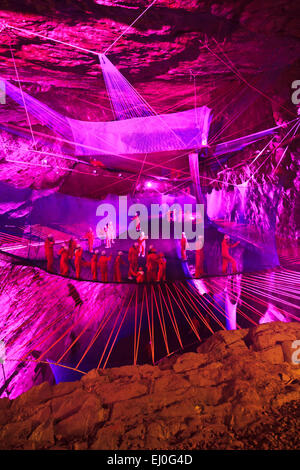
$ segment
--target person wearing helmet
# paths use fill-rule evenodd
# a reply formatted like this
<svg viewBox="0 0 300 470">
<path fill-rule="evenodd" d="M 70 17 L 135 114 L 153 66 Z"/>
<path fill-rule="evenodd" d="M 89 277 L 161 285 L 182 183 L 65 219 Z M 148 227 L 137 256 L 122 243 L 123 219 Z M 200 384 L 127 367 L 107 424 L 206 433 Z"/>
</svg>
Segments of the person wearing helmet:
<svg viewBox="0 0 300 470">
<path fill-rule="evenodd" d="M 121 265 L 125 265 L 125 263 L 122 258 L 122 251 L 119 251 L 117 256 L 115 260 L 114 267 L 113 277 L 113 281 L 117 282 L 121 282 L 122 281 L 121 270 Z"/>
<path fill-rule="evenodd" d="M 144 271 L 142 267 L 139 267 L 138 272 L 136 274 L 136 282 L 139 283 L 144 283 L 145 281 L 145 275 Z"/>
<path fill-rule="evenodd" d="M 108 257 L 106 254 L 105 250 L 101 252 L 101 256 L 99 258 L 98 264 L 100 268 L 101 276 L 101 282 L 108 282 L 108 263 L 111 259 L 111 256 Z"/>
<path fill-rule="evenodd" d="M 166 259 L 163 253 L 161 253 L 159 254 L 158 263 L 158 271 L 157 280 L 158 282 L 165 281 L 166 281 Z"/>
<path fill-rule="evenodd" d="M 134 217 L 133 218 L 134 224 L 135 222 L 136 232 L 140 232 L 141 228 L 140 220 L 139 215 L 139 214 L 140 213 L 136 212 Z"/>
<path fill-rule="evenodd" d="M 91 269 L 92 279 L 95 281 L 99 280 L 98 279 L 98 252 L 99 254 L 98 250 L 95 250 L 93 253 L 93 255 L 91 261 Z"/>
<path fill-rule="evenodd" d="M 181 245 L 181 257 L 183 261 L 186 261 L 187 259 L 186 253 L 187 245 L 187 239 L 185 233 L 186 232 L 182 232 Z"/>
<path fill-rule="evenodd" d="M 51 273 L 55 272 L 54 271 L 53 269 L 54 255 L 54 245 L 55 243 L 54 238 L 52 234 L 49 234 L 46 239 L 45 242 L 44 246 L 45 250 L 45 254 L 47 262 L 47 271 Z"/>
<path fill-rule="evenodd" d="M 147 260 L 146 264 L 147 270 L 147 282 L 153 282 L 157 281 L 158 269 L 158 260 L 159 258 L 155 249 L 156 248 L 152 248 L 151 252 L 147 254 Z"/>
<path fill-rule="evenodd" d="M 138 256 L 140 256 L 145 257 L 146 245 L 146 239 L 149 237 L 145 236 L 145 233 L 143 232 L 141 232 L 141 234 L 138 240 L 139 252 Z"/>
<path fill-rule="evenodd" d="M 136 273 L 138 269 L 138 259 L 139 247 L 137 242 L 135 242 L 130 248 L 128 254 L 129 270 L 128 275 L 128 279 L 132 280 L 133 279 L 134 273 Z"/>
<path fill-rule="evenodd" d="M 59 251 L 58 254 L 60 257 L 60 274 L 64 276 L 67 276 L 69 271 L 69 252 L 67 244 L 64 244 Z"/>
<path fill-rule="evenodd" d="M 94 234 L 92 229 L 91 226 L 85 236 L 86 239 L 87 237 L 88 245 L 88 249 L 91 254 L 93 252 L 94 238 Z"/>
<path fill-rule="evenodd" d="M 77 244 L 73 237 L 71 237 L 69 241 L 68 246 L 69 259 L 73 259 L 75 251 Z"/>
<path fill-rule="evenodd" d="M 82 247 L 78 244 L 76 247 L 75 252 L 75 265 L 76 279 L 80 279 L 81 270 L 82 262 L 82 257 L 83 251 Z"/>
</svg>

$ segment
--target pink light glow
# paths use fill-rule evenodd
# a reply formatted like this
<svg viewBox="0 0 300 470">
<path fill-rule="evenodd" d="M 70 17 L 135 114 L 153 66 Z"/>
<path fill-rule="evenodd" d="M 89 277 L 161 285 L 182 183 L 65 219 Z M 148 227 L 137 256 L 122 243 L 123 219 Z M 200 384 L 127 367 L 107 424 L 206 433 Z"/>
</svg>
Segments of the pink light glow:
<svg viewBox="0 0 300 470">
<path fill-rule="evenodd" d="M 268 308 L 265 314 L 261 318 L 259 322 L 259 324 L 262 324 L 277 321 L 285 322 L 289 322 L 288 318 L 285 317 L 273 304 L 269 303 Z"/>
</svg>

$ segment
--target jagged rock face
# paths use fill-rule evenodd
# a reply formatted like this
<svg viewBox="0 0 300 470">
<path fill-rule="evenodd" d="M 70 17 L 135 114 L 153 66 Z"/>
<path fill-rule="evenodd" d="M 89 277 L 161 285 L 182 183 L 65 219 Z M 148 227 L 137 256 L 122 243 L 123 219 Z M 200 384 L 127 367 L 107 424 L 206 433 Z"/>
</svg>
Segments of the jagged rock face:
<svg viewBox="0 0 300 470">
<path fill-rule="evenodd" d="M 0 448 L 5 449 L 208 449 L 296 449 L 299 445 L 299 395 L 300 374 L 299 363 L 294 365 L 292 354 L 297 355 L 292 343 L 300 337 L 300 323 L 283 324 L 279 322 L 257 326 L 251 329 L 217 333 L 200 346 L 197 353 L 190 353 L 165 359 L 157 366 L 130 366 L 100 371 L 92 370 L 78 382 L 62 383 L 52 388 L 47 382 L 33 388 L 15 400 L 0 399 Z"/>
<path fill-rule="evenodd" d="M 230 68 L 224 64 L 225 54 L 249 83 L 258 85 L 263 77 L 268 78 L 265 91 L 271 100 L 260 97 L 226 129 L 222 137 L 274 124 L 273 112 L 291 118 L 296 115 L 291 100 L 291 82 L 299 78 L 299 30 L 297 26 L 298 4 L 281 0 L 269 1 L 179 1 L 160 0 L 109 50 L 109 58 L 158 113 L 192 108 L 195 104 L 195 88 L 197 105 L 212 103 L 215 116 L 220 113 L 227 120 L 232 119 L 232 111 L 227 115 L 226 107 L 239 91 L 242 84 Z M 50 42 L 5 28 L 1 33 L 1 58 L 0 75 L 7 79 L 16 80 L 16 66 L 25 90 L 58 111 L 70 117 L 86 120 L 108 120 L 112 117 L 109 102 L 101 76 L 97 56 L 60 44 Z M 4 0 L 0 13 L 0 21 L 101 53 L 108 48 L 150 2 L 125 2 L 93 1 L 67 2 L 49 1 L 38 4 L 24 0 L 20 2 Z M 5 134 L 1 136 L 11 160 L 26 161 L 23 165 L 12 162 L 1 163 L 0 179 L 24 187 L 46 188 L 59 186 L 74 164 L 61 158 L 49 157 L 45 165 L 45 154 L 30 152 L 33 144 L 24 144 L 23 140 L 14 136 L 13 141 Z M 0 122 L 28 128 L 27 116 L 22 109 L 10 103 L 0 106 Z M 38 151 L 50 150 L 36 135 Z M 33 119 L 32 124 L 34 131 L 48 132 Z M 198 43 L 207 36 L 210 51 Z M 61 153 L 60 144 L 56 142 L 54 152 Z"/>
</svg>

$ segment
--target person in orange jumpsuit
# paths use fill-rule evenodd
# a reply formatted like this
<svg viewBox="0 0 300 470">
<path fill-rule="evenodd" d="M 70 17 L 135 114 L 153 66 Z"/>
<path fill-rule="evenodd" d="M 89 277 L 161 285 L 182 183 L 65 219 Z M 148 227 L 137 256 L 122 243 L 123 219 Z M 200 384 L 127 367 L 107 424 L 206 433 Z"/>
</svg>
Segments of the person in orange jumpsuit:
<svg viewBox="0 0 300 470">
<path fill-rule="evenodd" d="M 86 239 L 87 237 L 88 243 L 88 249 L 91 254 L 93 252 L 94 238 L 94 234 L 92 229 L 91 226 L 85 236 Z"/>
<path fill-rule="evenodd" d="M 156 251 L 153 245 L 150 245 L 146 256 L 146 264 L 147 266 L 148 258 L 151 253 Z"/>
<path fill-rule="evenodd" d="M 240 243 L 239 241 L 233 244 L 230 244 L 229 239 L 230 241 L 230 237 L 227 235 L 225 235 L 221 245 L 222 265 L 222 273 L 225 274 L 227 273 L 228 264 L 231 263 L 233 273 L 237 273 L 237 265 L 235 259 L 230 255 L 229 250 L 230 248 L 234 248 L 235 247 Z"/>
<path fill-rule="evenodd" d="M 136 228 L 136 232 L 139 232 L 141 230 L 140 221 L 139 214 L 140 213 L 136 212 L 134 218 L 133 216 L 133 221 L 135 221 Z"/>
<path fill-rule="evenodd" d="M 77 245 L 75 251 L 75 263 L 76 279 L 80 279 L 81 270 L 82 262 L 82 258 L 83 250 L 81 246 L 79 245 Z"/>
<path fill-rule="evenodd" d="M 109 224 L 107 223 L 103 230 L 104 230 L 105 236 L 105 248 L 111 248 L 111 243 L 109 231 Z"/>
<path fill-rule="evenodd" d="M 146 257 L 145 256 L 146 239 L 149 237 L 145 236 L 144 232 L 141 232 L 141 234 L 139 238 L 138 239 L 139 252 L 138 256 Z"/>
<path fill-rule="evenodd" d="M 70 238 L 68 246 L 69 258 L 69 259 L 73 259 L 76 247 L 77 247 L 77 244 L 75 240 L 73 239 L 75 238 Z"/>
<path fill-rule="evenodd" d="M 91 261 L 91 269 L 92 279 L 95 281 L 99 280 L 98 279 L 98 274 L 97 270 L 98 264 L 98 250 L 95 250 L 93 253 L 93 255 Z"/>
<path fill-rule="evenodd" d="M 128 279 L 133 279 L 134 273 L 136 273 L 138 269 L 138 255 L 139 251 L 138 244 L 136 241 L 130 248 L 128 254 L 129 270 L 128 275 Z"/>
<path fill-rule="evenodd" d="M 147 282 L 153 282 L 157 281 L 158 265 L 158 256 L 155 249 L 154 248 L 148 253 L 146 265 L 147 269 Z"/>
<path fill-rule="evenodd" d="M 117 256 L 115 260 L 114 267 L 113 281 L 117 282 L 121 282 L 122 281 L 121 270 L 121 265 L 125 265 L 125 263 L 122 258 L 122 251 L 119 251 Z"/>
<path fill-rule="evenodd" d="M 163 253 L 161 253 L 159 254 L 158 263 L 158 271 L 157 280 L 158 282 L 165 281 L 166 281 L 166 259 Z"/>
<path fill-rule="evenodd" d="M 47 262 L 47 271 L 51 273 L 55 272 L 54 271 L 53 269 L 54 255 L 54 246 L 55 242 L 53 237 L 52 234 L 49 234 L 46 239 L 45 242 L 44 246 L 45 248 L 45 254 Z"/>
<path fill-rule="evenodd" d="M 187 259 L 186 253 L 187 245 L 187 240 L 184 232 L 182 232 L 181 245 L 181 257 L 183 261 L 186 261 Z"/>
<path fill-rule="evenodd" d="M 203 242 L 204 244 L 203 236 L 199 235 L 197 240 L 196 243 L 195 262 L 195 278 L 198 278 L 204 275 L 204 249 Z"/>
<path fill-rule="evenodd" d="M 108 263 L 111 259 L 111 256 L 107 256 L 105 251 L 103 251 L 102 250 L 101 255 L 99 258 L 98 264 L 100 268 L 101 274 L 101 281 L 104 282 L 108 282 Z"/>
<path fill-rule="evenodd" d="M 68 275 L 69 269 L 69 254 L 68 247 L 67 245 L 63 245 L 59 251 L 58 254 L 60 257 L 60 274 L 66 276 Z"/>
</svg>

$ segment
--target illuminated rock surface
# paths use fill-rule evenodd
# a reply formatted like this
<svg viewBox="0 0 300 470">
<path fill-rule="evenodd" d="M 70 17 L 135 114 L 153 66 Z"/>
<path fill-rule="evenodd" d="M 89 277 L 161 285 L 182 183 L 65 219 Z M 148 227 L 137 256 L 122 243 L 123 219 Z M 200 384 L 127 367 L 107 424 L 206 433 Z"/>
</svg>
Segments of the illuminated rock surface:
<svg viewBox="0 0 300 470">
<path fill-rule="evenodd" d="M 0 448 L 5 449 L 252 449 L 294 449 L 299 447 L 299 414 L 300 372 L 299 365 L 292 364 L 292 342 L 300 337 L 300 325 L 296 323 L 285 323 L 275 322 L 244 330 L 217 333 L 200 346 L 197 353 L 189 353 L 164 359 L 158 366 L 129 366 L 104 370 L 92 370 L 79 381 L 51 386 L 47 383 L 43 383 L 11 401 L 6 398 L 0 399 Z"/>
</svg>

